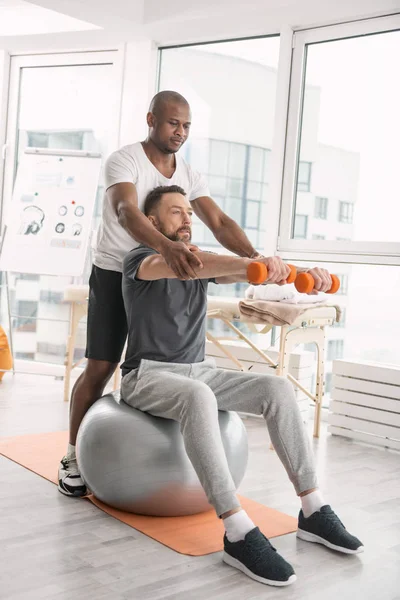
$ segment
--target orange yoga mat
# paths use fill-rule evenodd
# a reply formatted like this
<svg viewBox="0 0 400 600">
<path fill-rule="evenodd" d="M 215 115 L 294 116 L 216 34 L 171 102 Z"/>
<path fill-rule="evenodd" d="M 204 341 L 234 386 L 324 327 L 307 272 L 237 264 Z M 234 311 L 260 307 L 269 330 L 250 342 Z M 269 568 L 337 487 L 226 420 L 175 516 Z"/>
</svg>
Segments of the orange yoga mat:
<svg viewBox="0 0 400 600">
<path fill-rule="evenodd" d="M 180 517 L 156 517 L 142 516 L 117 510 L 105 505 L 93 496 L 86 497 L 102 510 L 112 516 L 176 551 L 185 555 L 199 556 L 221 551 L 223 546 L 223 525 L 212 510 L 197 515 Z M 57 475 L 58 463 L 65 451 L 68 440 L 67 431 L 21 436 L 0 439 L 0 454 L 8 458 L 52 482 L 57 484 Z M 297 527 L 297 519 L 246 498 L 240 497 L 242 505 L 252 519 L 260 528 L 267 537 L 271 538 L 296 531 Z"/>
</svg>

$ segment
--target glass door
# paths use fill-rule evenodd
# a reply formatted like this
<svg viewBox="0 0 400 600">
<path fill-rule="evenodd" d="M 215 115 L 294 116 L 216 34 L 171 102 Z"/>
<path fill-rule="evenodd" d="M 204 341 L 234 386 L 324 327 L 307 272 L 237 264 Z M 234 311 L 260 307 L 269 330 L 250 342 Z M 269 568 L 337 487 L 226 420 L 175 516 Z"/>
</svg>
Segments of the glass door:
<svg viewBox="0 0 400 600">
<path fill-rule="evenodd" d="M 122 87 L 122 77 L 120 51 L 13 57 L 11 63 L 8 109 L 6 154 L 2 216 L 2 225 L 6 222 L 7 208 L 12 201 L 12 190 L 19 162 L 26 148 L 30 147 L 63 150 L 85 150 L 100 153 L 104 162 L 106 158 L 118 145 L 120 96 Z M 29 360 L 38 362 L 63 364 L 68 333 L 69 305 L 63 302 L 63 289 L 72 282 L 71 278 L 18 273 L 9 273 L 10 306 L 12 318 L 14 356 L 16 360 Z M 101 176 L 93 218 L 93 236 L 99 223 L 104 190 Z M 83 355 L 85 344 L 85 326 L 83 322 L 76 350 L 76 359 Z M 87 283 L 90 270 L 91 258 L 89 250 L 81 283 Z M 4 273 L 2 277 L 2 311 L 4 315 Z"/>
</svg>

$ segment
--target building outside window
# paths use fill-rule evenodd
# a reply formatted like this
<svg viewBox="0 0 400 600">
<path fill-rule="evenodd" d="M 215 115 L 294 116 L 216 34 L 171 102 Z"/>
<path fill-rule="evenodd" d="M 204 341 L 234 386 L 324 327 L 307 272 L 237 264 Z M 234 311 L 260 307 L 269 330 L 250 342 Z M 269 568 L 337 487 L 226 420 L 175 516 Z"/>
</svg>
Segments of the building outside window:
<svg viewBox="0 0 400 600">
<path fill-rule="evenodd" d="M 211 196 L 224 211 L 241 226 L 256 248 L 262 247 L 265 230 L 265 211 L 268 187 L 267 178 L 270 150 L 266 148 L 221 140 L 210 139 L 201 141 L 202 155 L 196 153 L 195 144 L 189 139 L 184 150 L 185 158 L 190 161 L 192 167 L 200 170 L 200 166 L 208 182 Z M 192 235 L 193 243 L 213 247 L 220 246 L 211 232 L 199 219 L 194 218 Z"/>
</svg>

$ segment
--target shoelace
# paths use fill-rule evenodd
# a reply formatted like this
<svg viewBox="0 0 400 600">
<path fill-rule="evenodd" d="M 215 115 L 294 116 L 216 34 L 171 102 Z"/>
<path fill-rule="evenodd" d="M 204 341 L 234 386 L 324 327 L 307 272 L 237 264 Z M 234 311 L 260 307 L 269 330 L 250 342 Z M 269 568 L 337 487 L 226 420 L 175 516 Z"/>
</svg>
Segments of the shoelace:
<svg viewBox="0 0 400 600">
<path fill-rule="evenodd" d="M 68 471 L 68 475 L 73 476 L 80 476 L 80 473 L 77 466 L 77 462 L 75 458 L 63 457 L 62 461 L 65 467 L 66 471 Z"/>
</svg>

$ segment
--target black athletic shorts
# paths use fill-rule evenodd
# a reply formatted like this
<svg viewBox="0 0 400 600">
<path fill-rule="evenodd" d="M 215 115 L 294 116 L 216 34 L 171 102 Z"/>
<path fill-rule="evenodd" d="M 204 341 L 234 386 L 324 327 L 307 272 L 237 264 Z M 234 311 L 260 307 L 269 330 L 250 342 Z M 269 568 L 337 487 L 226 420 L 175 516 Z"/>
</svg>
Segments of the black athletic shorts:
<svg viewBox="0 0 400 600">
<path fill-rule="evenodd" d="M 89 283 L 90 290 L 89 295 L 87 325 L 87 337 L 86 358 L 107 361 L 119 364 L 127 335 L 127 323 L 122 294 L 122 273 L 103 269 L 93 265 Z"/>
</svg>

